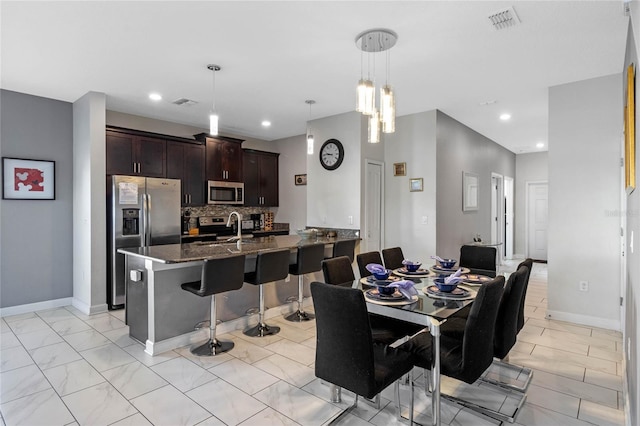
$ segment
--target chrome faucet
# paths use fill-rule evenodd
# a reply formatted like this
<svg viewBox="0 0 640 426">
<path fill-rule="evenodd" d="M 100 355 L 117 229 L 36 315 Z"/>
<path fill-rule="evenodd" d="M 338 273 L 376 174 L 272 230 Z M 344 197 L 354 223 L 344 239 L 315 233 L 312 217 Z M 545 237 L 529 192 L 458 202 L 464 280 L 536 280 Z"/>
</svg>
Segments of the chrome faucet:
<svg viewBox="0 0 640 426">
<path fill-rule="evenodd" d="M 242 216 L 239 212 L 234 211 L 230 213 L 226 226 L 229 227 L 231 226 L 231 219 L 233 215 L 236 215 L 237 219 L 237 235 L 234 237 L 229 238 L 227 241 L 233 241 L 235 240 L 240 241 L 242 240 L 241 227 Z"/>
</svg>

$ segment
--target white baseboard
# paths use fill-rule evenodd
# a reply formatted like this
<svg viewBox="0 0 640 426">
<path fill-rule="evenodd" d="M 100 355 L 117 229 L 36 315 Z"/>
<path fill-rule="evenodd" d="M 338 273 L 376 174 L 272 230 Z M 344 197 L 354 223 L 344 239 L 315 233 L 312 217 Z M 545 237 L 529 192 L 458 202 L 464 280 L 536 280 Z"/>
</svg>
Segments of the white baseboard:
<svg viewBox="0 0 640 426">
<path fill-rule="evenodd" d="M 577 324 L 600 328 L 617 331 L 621 331 L 621 325 L 620 320 L 607 319 L 590 316 L 557 311 L 547 310 L 546 317 L 547 319 L 551 319 L 574 323 Z"/>
<path fill-rule="evenodd" d="M 91 306 L 76 298 L 73 298 L 70 304 L 79 310 L 86 315 L 90 315 L 109 311 L 107 303 L 96 305 Z"/>
<path fill-rule="evenodd" d="M 0 308 L 0 317 L 10 316 L 15 315 L 39 311 L 61 307 L 70 305 L 73 298 L 69 297 L 70 298 L 64 298 L 39 302 L 28 304 L 14 306 L 10 307 Z"/>
</svg>

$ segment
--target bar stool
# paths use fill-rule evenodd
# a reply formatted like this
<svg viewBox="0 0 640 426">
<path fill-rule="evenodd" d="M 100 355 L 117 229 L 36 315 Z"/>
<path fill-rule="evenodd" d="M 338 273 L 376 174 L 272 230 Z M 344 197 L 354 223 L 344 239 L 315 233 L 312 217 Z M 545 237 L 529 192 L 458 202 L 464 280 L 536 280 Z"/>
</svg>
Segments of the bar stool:
<svg viewBox="0 0 640 426">
<path fill-rule="evenodd" d="M 211 296 L 210 319 L 210 338 L 204 344 L 196 345 L 190 348 L 191 353 L 198 356 L 213 356 L 228 351 L 234 347 L 234 343 L 227 341 L 218 341 L 216 338 L 216 299 L 215 295 L 219 293 L 240 289 L 243 284 L 245 255 L 226 258 L 214 259 L 205 259 L 203 264 L 202 271 L 201 280 L 181 284 L 181 288 L 194 294 L 201 297 Z"/>
<path fill-rule="evenodd" d="M 320 271 L 322 262 L 324 258 L 324 244 L 314 244 L 298 247 L 296 258 L 296 263 L 289 266 L 289 273 L 298 276 L 298 310 L 284 318 L 289 321 L 298 322 L 307 321 L 316 317 L 312 314 L 304 312 L 302 307 L 303 299 L 304 274 Z"/>
<path fill-rule="evenodd" d="M 342 256 L 346 256 L 349 257 L 350 261 L 353 262 L 355 249 L 356 240 L 341 240 L 333 242 L 332 256 L 329 258 L 334 258 Z"/>
<path fill-rule="evenodd" d="M 288 276 L 289 270 L 289 259 L 290 253 L 289 249 L 259 252 L 257 255 L 255 271 L 244 274 L 244 281 L 251 284 L 259 286 L 259 321 L 256 326 L 248 328 L 243 331 L 244 334 L 253 337 L 262 337 L 273 334 L 277 334 L 280 330 L 280 327 L 274 326 L 269 326 L 264 323 L 264 313 L 265 309 L 264 302 L 264 284 L 284 279 Z"/>
</svg>

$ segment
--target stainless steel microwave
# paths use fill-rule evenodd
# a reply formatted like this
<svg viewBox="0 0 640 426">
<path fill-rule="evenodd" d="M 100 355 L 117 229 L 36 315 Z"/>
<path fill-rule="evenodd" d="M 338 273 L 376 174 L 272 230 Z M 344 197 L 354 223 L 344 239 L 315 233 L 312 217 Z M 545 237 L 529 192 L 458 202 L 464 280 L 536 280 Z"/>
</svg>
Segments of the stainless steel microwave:
<svg viewBox="0 0 640 426">
<path fill-rule="evenodd" d="M 217 204 L 240 205 L 244 205 L 244 183 L 238 182 L 214 181 L 208 181 L 207 192 L 207 200 L 208 204 Z"/>
</svg>

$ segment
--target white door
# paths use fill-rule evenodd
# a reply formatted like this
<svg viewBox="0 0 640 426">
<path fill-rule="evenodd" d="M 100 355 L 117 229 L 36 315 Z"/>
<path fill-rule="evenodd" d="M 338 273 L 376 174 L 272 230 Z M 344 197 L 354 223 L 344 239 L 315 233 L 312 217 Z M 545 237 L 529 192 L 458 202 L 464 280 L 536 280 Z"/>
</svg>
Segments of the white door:
<svg viewBox="0 0 640 426">
<path fill-rule="evenodd" d="M 497 251 L 497 260 L 500 265 L 503 258 L 504 250 L 504 199 L 503 176 L 493 172 L 491 175 L 491 243 L 496 245 Z"/>
<path fill-rule="evenodd" d="M 365 186 L 364 235 L 363 235 L 366 251 L 380 251 L 382 246 L 383 192 L 383 163 L 378 162 L 371 160 L 366 160 L 365 170 L 366 176 Z"/>
<path fill-rule="evenodd" d="M 506 259 L 511 259 L 513 256 L 513 233 L 514 203 L 514 182 L 513 178 L 505 176 L 504 181 L 505 216 L 505 230 L 504 253 Z"/>
<path fill-rule="evenodd" d="M 548 182 L 541 182 L 539 183 L 528 183 L 527 188 L 527 220 L 528 224 L 527 229 L 528 250 L 527 254 L 530 258 L 538 260 L 547 260 L 548 211 Z"/>
</svg>

